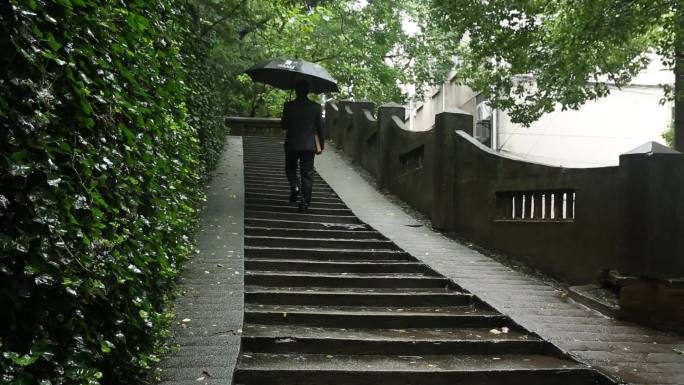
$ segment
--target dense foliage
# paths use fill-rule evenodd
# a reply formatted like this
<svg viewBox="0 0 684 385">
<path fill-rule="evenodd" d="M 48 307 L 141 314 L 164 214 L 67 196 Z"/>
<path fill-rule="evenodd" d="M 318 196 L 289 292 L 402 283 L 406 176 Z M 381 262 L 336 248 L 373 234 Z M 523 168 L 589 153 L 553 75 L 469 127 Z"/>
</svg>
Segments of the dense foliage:
<svg viewBox="0 0 684 385">
<path fill-rule="evenodd" d="M 13 0 L 0 3 L 0 211 L 0 379 L 3 384 L 67 384 L 124 383 L 150 364 L 163 343 L 170 317 L 167 306 L 181 264 L 194 250 L 190 241 L 195 225 L 204 169 L 214 163 L 222 142 L 222 128 L 208 80 L 199 76 L 205 68 L 206 44 L 196 38 L 189 15 L 193 8 L 183 1 Z"/>
<path fill-rule="evenodd" d="M 663 137 L 665 141 L 669 146 L 674 148 L 674 122 L 672 122 L 669 126 L 667 130 L 663 133 Z"/>
<path fill-rule="evenodd" d="M 332 96 L 339 99 L 349 98 L 370 100 L 379 104 L 392 101 L 403 102 L 406 97 L 399 84 L 442 83 L 444 75 L 453 67 L 453 61 L 431 37 L 423 33 L 422 24 L 428 23 L 426 2 L 422 0 L 403 0 L 361 1 L 357 0 L 313 1 L 232 0 L 228 1 L 201 1 L 201 14 L 206 26 L 206 36 L 216 42 L 212 58 L 223 70 L 224 86 L 237 90 L 226 104 L 227 112 L 252 116 L 278 116 L 289 94 L 261 84 L 254 84 L 242 71 L 259 61 L 277 57 L 298 58 L 318 63 L 326 68 L 340 84 L 341 92 Z M 405 28 L 407 21 L 417 25 L 412 32 Z"/>
<path fill-rule="evenodd" d="M 403 99 L 398 83 L 438 82 L 452 62 L 419 31 L 409 35 L 401 25 L 408 19 L 421 20 L 426 10 L 421 1 L 197 0 L 137 0 L 125 1 L 85 0 L 11 0 L 0 3 L 0 230 L 0 379 L 7 384 L 101 384 L 130 383 L 155 361 L 164 345 L 172 315 L 169 306 L 175 280 L 184 261 L 195 251 L 192 241 L 205 173 L 215 164 L 223 146 L 225 115 L 277 115 L 288 94 L 251 82 L 242 72 L 252 64 L 270 57 L 296 57 L 322 63 L 340 81 L 343 91 L 340 97 L 366 98 L 381 102 Z"/>
<path fill-rule="evenodd" d="M 650 60 L 653 54 L 658 54 L 665 66 L 677 72 L 676 91 L 669 85 L 664 85 L 668 99 L 675 100 L 676 116 L 676 131 L 684 142 L 684 0 L 596 0 L 592 1 L 572 0 L 542 0 L 524 1 L 502 0 L 485 1 L 469 0 L 432 0 L 434 26 L 442 32 L 452 34 L 460 58 L 459 77 L 468 85 L 482 92 L 494 107 L 508 110 L 515 122 L 531 123 L 560 104 L 564 108 L 576 109 L 585 102 L 608 95 L 611 85 L 620 87 L 628 83 Z"/>
</svg>

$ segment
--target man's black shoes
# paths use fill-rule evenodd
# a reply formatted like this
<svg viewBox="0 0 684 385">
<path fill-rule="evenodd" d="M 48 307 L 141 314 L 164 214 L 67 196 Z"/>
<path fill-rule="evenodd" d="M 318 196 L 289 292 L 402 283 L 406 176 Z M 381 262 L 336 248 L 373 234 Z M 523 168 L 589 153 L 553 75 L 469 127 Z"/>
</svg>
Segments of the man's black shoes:
<svg viewBox="0 0 684 385">
<path fill-rule="evenodd" d="M 289 198 L 289 203 L 292 204 L 296 203 L 298 197 L 299 191 L 298 189 L 294 189 L 293 191 L 292 189 Z"/>
<path fill-rule="evenodd" d="M 303 213 L 308 211 L 309 207 L 309 203 L 307 202 L 301 201 L 299 204 L 299 212 L 301 212 Z"/>
</svg>

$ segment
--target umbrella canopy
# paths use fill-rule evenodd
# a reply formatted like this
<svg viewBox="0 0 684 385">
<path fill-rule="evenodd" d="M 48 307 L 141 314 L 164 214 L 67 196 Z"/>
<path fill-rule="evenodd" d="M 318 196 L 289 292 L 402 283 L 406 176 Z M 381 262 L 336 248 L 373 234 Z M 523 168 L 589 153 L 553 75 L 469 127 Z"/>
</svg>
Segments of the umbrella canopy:
<svg viewBox="0 0 684 385">
<path fill-rule="evenodd" d="M 317 64 L 297 59 L 293 60 L 289 59 L 273 59 L 256 64 L 246 71 L 253 81 L 268 84 L 281 89 L 291 90 L 295 88 L 296 83 L 300 80 L 307 80 L 310 85 L 310 92 L 315 93 L 334 92 L 338 92 L 337 82 L 324 68 Z"/>
</svg>

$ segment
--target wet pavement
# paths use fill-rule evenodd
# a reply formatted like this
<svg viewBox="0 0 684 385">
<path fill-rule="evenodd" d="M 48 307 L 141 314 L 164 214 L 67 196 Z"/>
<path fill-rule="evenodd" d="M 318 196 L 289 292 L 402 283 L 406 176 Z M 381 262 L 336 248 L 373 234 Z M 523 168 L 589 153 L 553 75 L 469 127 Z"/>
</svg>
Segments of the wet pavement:
<svg viewBox="0 0 684 385">
<path fill-rule="evenodd" d="M 179 289 L 182 295 L 176 300 L 172 342 L 177 348 L 162 359 L 157 368 L 161 369 L 160 380 L 165 385 L 201 384 L 206 385 L 230 384 L 239 351 L 243 315 L 244 263 L 243 252 L 244 230 L 244 193 L 242 169 L 242 139 L 238 137 L 229 137 L 221 160 L 206 191 L 207 199 L 200 217 L 200 230 L 197 236 L 199 253 L 186 264 L 179 283 Z"/>
</svg>

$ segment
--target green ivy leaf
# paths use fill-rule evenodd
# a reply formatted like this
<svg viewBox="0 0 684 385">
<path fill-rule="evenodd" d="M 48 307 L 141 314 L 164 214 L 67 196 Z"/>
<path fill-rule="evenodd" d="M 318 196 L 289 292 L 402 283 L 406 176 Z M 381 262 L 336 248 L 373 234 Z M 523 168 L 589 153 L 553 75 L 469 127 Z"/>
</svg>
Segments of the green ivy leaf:
<svg viewBox="0 0 684 385">
<path fill-rule="evenodd" d="M 23 367 L 31 365 L 37 361 L 40 356 L 38 355 L 32 355 L 24 354 L 26 355 L 21 355 L 15 352 L 3 352 L 3 357 L 10 360 L 15 364 Z"/>
</svg>

